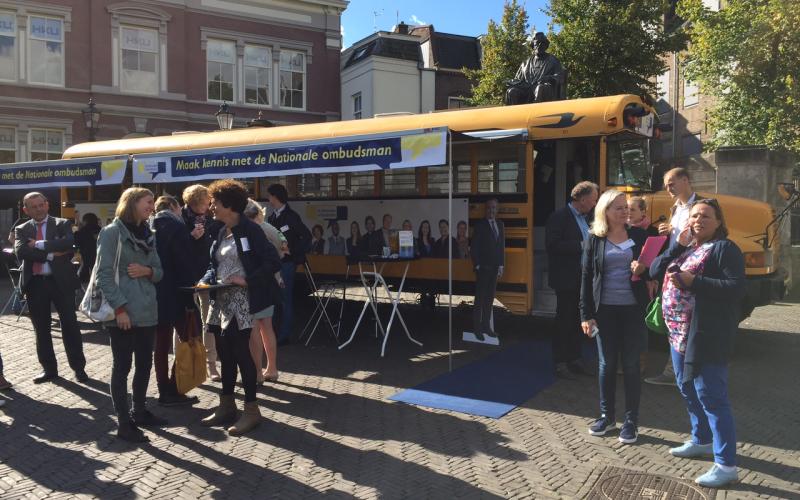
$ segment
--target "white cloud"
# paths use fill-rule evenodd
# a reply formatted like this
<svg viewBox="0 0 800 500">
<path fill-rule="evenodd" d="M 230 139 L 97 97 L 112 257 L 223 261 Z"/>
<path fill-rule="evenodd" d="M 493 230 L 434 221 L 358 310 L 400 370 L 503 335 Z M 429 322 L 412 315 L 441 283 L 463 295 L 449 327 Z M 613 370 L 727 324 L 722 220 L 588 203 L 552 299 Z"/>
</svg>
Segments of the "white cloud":
<svg viewBox="0 0 800 500">
<path fill-rule="evenodd" d="M 428 23 L 418 18 L 416 15 L 412 14 L 410 18 L 413 24 L 420 25 L 427 25 Z"/>
</svg>

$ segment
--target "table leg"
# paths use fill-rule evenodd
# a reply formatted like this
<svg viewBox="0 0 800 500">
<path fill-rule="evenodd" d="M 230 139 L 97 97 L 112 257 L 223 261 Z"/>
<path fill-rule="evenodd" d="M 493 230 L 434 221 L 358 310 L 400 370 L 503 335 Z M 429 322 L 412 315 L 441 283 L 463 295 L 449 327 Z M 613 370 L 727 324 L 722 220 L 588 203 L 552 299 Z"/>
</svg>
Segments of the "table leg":
<svg viewBox="0 0 800 500">
<path fill-rule="evenodd" d="M 388 340 L 388 335 L 390 331 L 394 317 L 397 316 L 401 323 L 409 339 L 410 340 L 420 346 L 422 346 L 422 343 L 414 339 L 411 335 L 406 325 L 398 308 L 404 284 L 409 266 L 409 262 L 406 262 L 402 279 L 395 297 L 392 296 L 385 281 L 381 278 L 381 280 L 391 300 L 393 307 L 386 330 L 386 335 L 382 346 L 381 357 L 384 357 L 386 345 Z"/>
</svg>

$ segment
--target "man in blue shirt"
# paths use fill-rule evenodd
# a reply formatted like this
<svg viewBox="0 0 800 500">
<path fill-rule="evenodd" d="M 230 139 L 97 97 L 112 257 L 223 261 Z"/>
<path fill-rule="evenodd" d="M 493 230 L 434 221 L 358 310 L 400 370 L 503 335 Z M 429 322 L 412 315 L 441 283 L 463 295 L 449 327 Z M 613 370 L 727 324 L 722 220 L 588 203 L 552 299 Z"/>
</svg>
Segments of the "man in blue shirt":
<svg viewBox="0 0 800 500">
<path fill-rule="evenodd" d="M 569 379 L 574 378 L 573 373 L 592 375 L 593 371 L 583 364 L 581 350 L 583 335 L 580 325 L 579 304 L 581 269 L 581 260 L 583 243 L 588 237 L 590 216 L 599 197 L 599 187 L 592 182 L 584 181 L 579 183 L 572 189 L 567 206 L 552 213 L 546 223 L 545 244 L 548 256 L 548 285 L 556 291 L 556 331 L 553 337 L 553 352 L 557 376 Z"/>
</svg>

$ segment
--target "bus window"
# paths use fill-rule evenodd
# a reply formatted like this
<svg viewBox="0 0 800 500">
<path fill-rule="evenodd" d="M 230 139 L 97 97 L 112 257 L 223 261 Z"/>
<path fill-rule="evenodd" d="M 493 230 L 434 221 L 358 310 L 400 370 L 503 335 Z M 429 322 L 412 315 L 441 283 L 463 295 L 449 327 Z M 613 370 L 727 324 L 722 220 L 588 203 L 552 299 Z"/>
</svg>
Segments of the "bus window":
<svg viewBox="0 0 800 500">
<path fill-rule="evenodd" d="M 417 173 L 417 169 L 410 168 L 393 170 L 388 169 L 383 171 L 383 194 L 401 195 L 418 194 L 419 191 L 416 177 Z"/>
<path fill-rule="evenodd" d="M 259 191 L 261 199 L 266 200 L 268 187 L 273 184 L 281 184 L 285 186 L 287 185 L 287 180 L 286 176 L 280 176 L 276 177 L 267 177 L 258 179 L 259 187 Z"/>
<path fill-rule="evenodd" d="M 121 195 L 122 188 L 118 185 L 99 185 L 94 187 L 93 197 L 93 201 L 102 202 L 117 202 Z M 77 199 L 73 199 L 70 192 L 69 197 L 70 201 L 77 201 Z M 84 187 L 83 192 L 88 191 Z"/>
<path fill-rule="evenodd" d="M 470 148 L 466 146 L 453 146 L 453 179 L 454 183 L 453 190 L 454 193 L 468 193 L 472 191 L 471 182 L 471 171 Z M 428 177 L 428 194 L 446 194 L 448 191 L 448 166 L 443 166 L 439 167 L 430 167 L 427 169 Z"/>
<path fill-rule="evenodd" d="M 516 144 L 501 144 L 495 143 L 482 146 L 479 154 L 478 171 L 478 192 L 518 193 L 525 191 L 525 176 L 524 145 Z"/>
<path fill-rule="evenodd" d="M 321 197 L 328 197 L 332 196 L 332 179 L 330 174 L 304 174 L 299 176 L 298 177 L 298 185 L 297 183 L 298 196 L 302 198 Z"/>
<path fill-rule="evenodd" d="M 85 187 L 75 187 L 73 188 L 66 188 L 67 194 L 67 198 L 70 202 L 77 201 L 88 201 L 88 189 Z M 119 186 L 115 186 L 118 190 L 119 190 Z M 119 197 L 117 195 L 117 200 Z"/>
<path fill-rule="evenodd" d="M 638 188 L 650 188 L 651 169 L 649 159 L 649 144 L 647 139 L 635 140 L 608 140 L 608 164 L 607 185 L 612 186 L 632 186 Z"/>
<path fill-rule="evenodd" d="M 356 172 L 337 175 L 337 191 L 339 197 L 362 197 L 374 195 L 374 172 L 370 171 L 364 172 Z"/>
</svg>

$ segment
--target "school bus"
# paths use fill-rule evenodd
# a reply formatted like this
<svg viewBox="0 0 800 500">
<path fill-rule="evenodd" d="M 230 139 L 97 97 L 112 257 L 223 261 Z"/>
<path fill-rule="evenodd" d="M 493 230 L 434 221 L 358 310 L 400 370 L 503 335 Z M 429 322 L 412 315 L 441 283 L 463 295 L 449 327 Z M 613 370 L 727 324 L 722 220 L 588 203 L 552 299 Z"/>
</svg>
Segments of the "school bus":
<svg viewBox="0 0 800 500">
<path fill-rule="evenodd" d="M 241 147 L 405 131 L 446 127 L 452 132 L 453 198 L 466 198 L 471 222 L 483 217 L 483 202 L 492 196 L 499 200 L 499 216 L 506 228 L 506 271 L 498 284 L 497 298 L 509 311 L 519 314 L 553 313 L 555 298 L 547 286 L 547 258 L 544 248 L 544 226 L 550 213 L 567 202 L 571 186 L 582 180 L 593 180 L 604 189 L 613 188 L 646 195 L 650 219 L 655 223 L 669 217 L 671 202 L 665 192 L 653 192 L 650 147 L 659 130 L 648 100 L 633 94 L 511 106 L 475 108 L 420 114 L 381 116 L 369 119 L 276 127 L 259 127 L 200 133 L 179 133 L 169 136 L 85 143 L 72 146 L 62 156 L 66 159 Z M 376 202 L 375 218 L 380 228 L 380 203 L 384 200 L 407 200 L 410 207 L 417 200 L 447 199 L 448 166 L 424 168 L 244 179 L 257 199 L 264 199 L 267 185 L 279 181 L 288 187 L 293 207 L 302 214 L 302 205 L 324 201 L 345 203 L 351 200 Z M 764 235 L 775 214 L 768 204 L 718 194 L 731 230 L 731 237 L 745 252 L 749 292 L 744 314 L 782 293 L 783 278 L 777 260 L 778 241 L 774 234 Z M 409 269 L 407 284 L 419 290 L 447 292 L 448 267 L 440 259 L 422 258 Z M 90 188 L 61 188 L 64 216 L 69 216 L 76 205 L 115 202 L 125 185 Z M 453 260 L 454 293 L 473 294 L 474 275 L 469 258 Z M 308 258 L 315 274 L 341 276 L 346 268 L 344 257 L 333 255 L 312 255 Z M 157 193 L 179 194 L 186 184 L 149 185 Z M 388 276 L 401 269 L 387 269 Z M 394 222 L 399 225 L 402 214 Z"/>
</svg>

